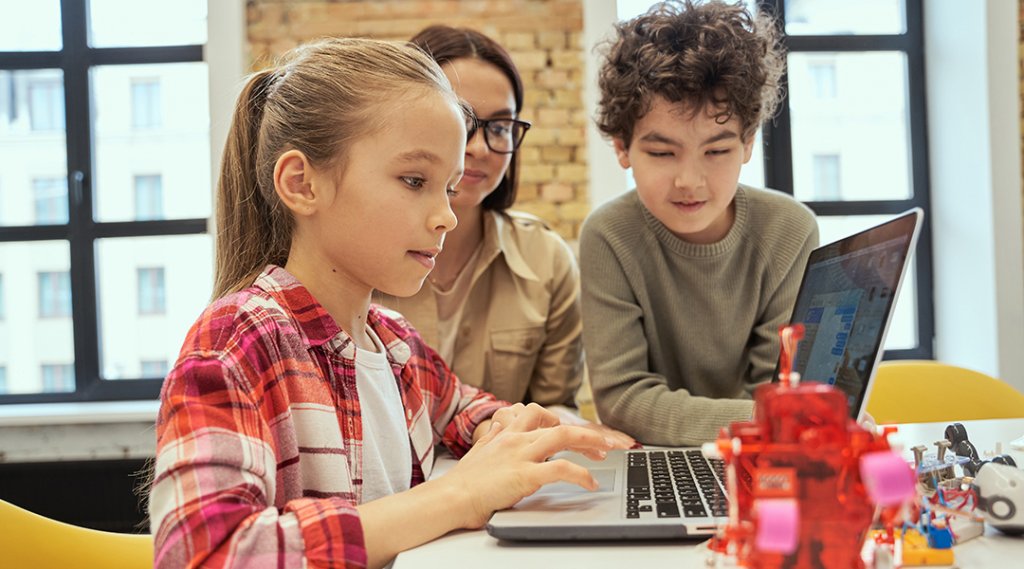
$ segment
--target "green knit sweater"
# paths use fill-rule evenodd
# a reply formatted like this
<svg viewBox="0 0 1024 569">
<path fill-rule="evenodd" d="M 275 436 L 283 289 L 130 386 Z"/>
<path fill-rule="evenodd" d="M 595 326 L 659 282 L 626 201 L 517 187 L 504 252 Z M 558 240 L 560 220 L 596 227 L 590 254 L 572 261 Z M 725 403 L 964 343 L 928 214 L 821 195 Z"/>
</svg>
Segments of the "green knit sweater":
<svg viewBox="0 0 1024 569">
<path fill-rule="evenodd" d="M 580 246 L 584 343 L 596 407 L 602 421 L 633 436 L 645 444 L 678 446 L 693 445 L 715 439 L 720 428 L 734 421 L 750 419 L 752 409 L 751 393 L 758 384 L 771 380 L 779 356 L 778 326 L 789 321 L 809 253 L 818 243 L 818 228 L 812 211 L 784 193 L 740 186 L 735 197 L 735 222 L 726 236 L 716 244 L 691 244 L 675 236 L 644 207 L 633 190 L 594 211 L 582 227 Z"/>
</svg>

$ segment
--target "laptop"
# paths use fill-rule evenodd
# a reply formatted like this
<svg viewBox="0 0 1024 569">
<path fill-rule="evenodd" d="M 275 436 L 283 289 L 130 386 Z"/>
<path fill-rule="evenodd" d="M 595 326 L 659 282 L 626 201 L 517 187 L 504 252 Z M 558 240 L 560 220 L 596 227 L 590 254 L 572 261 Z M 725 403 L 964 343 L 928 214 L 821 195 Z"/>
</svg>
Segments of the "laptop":
<svg viewBox="0 0 1024 569">
<path fill-rule="evenodd" d="M 517 541 L 688 539 L 708 537 L 727 519 L 727 501 L 724 485 L 724 467 L 721 461 L 705 459 L 699 448 L 651 448 L 611 452 L 604 461 L 595 462 L 575 453 L 562 453 L 558 456 L 587 467 L 600 485 L 593 493 L 566 482 L 547 485 L 512 508 L 494 513 L 486 529 L 495 538 Z M 803 379 L 830 383 L 847 393 L 852 418 L 858 419 L 863 415 L 891 316 L 923 219 L 923 212 L 917 207 L 879 225 L 814 250 L 807 261 L 791 321 L 803 323 L 806 329 L 793 366 Z"/>
</svg>

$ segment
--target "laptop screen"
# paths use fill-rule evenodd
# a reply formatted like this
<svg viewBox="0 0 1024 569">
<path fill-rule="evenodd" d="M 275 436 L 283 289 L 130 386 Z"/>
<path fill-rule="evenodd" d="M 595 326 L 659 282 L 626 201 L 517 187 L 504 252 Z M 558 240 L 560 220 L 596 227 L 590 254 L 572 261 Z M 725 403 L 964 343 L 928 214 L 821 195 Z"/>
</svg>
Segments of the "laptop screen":
<svg viewBox="0 0 1024 569">
<path fill-rule="evenodd" d="M 791 321 L 805 325 L 805 335 L 798 348 L 793 368 L 803 380 L 832 384 L 847 394 L 851 416 L 857 420 L 865 404 L 874 370 L 880 358 L 885 335 L 919 223 L 920 210 L 913 210 L 890 221 L 814 250 L 809 258 Z"/>
</svg>

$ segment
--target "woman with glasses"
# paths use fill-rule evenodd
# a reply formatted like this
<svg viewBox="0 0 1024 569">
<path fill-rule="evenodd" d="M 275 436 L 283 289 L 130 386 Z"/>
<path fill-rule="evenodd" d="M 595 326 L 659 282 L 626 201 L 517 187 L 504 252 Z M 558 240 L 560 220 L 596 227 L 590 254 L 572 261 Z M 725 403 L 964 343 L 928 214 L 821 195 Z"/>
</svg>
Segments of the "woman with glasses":
<svg viewBox="0 0 1024 569">
<path fill-rule="evenodd" d="M 427 343 L 435 348 L 463 382 L 479 386 L 506 401 L 572 405 L 583 374 L 578 268 L 573 253 L 564 241 L 536 217 L 509 210 L 516 198 L 517 151 L 531 124 L 518 118 L 523 105 L 523 88 L 520 76 L 506 49 L 478 31 L 435 25 L 423 30 L 410 40 L 439 63 L 459 97 L 471 106 L 476 120 L 470 126 L 465 157 L 465 172 L 450 203 L 459 223 L 447 236 L 427 284 L 412 298 L 385 297 L 382 303 L 402 313 L 417 328 Z"/>
</svg>

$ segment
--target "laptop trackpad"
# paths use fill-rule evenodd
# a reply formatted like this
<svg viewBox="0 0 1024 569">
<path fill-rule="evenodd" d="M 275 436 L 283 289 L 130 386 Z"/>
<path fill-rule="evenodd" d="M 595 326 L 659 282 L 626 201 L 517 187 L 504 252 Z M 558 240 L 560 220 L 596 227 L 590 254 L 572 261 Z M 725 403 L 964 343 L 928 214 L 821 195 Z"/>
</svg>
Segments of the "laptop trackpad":
<svg viewBox="0 0 1024 569">
<path fill-rule="evenodd" d="M 595 468 L 590 470 L 591 474 L 597 481 L 599 485 L 598 489 L 592 492 L 572 483 L 561 482 L 549 484 L 544 486 L 534 494 L 534 496 L 545 495 L 560 495 L 573 494 L 596 493 L 608 493 L 614 491 L 616 469 L 612 468 Z"/>
</svg>

